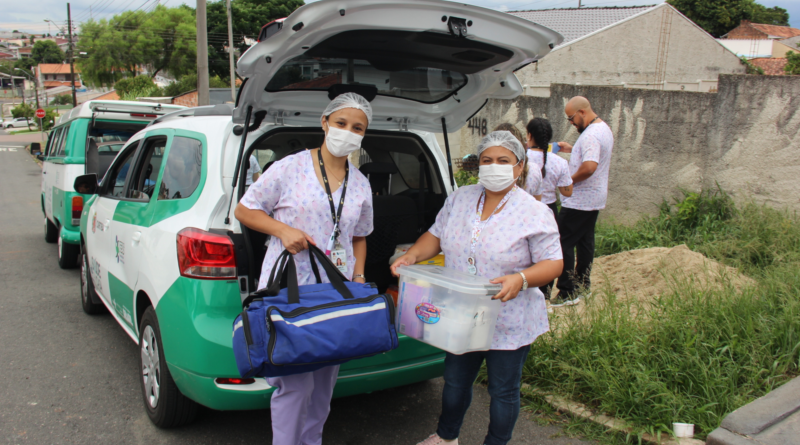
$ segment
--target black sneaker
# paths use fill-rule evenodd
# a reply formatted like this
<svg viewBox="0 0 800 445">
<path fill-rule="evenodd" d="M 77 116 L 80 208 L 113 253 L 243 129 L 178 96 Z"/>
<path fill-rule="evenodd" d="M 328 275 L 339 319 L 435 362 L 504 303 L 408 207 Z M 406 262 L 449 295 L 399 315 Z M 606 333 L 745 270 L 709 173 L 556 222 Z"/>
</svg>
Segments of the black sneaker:
<svg viewBox="0 0 800 445">
<path fill-rule="evenodd" d="M 550 307 L 560 307 L 576 305 L 580 300 L 580 296 L 573 297 L 571 298 L 566 296 L 562 296 L 560 291 L 556 296 L 550 300 Z"/>
</svg>

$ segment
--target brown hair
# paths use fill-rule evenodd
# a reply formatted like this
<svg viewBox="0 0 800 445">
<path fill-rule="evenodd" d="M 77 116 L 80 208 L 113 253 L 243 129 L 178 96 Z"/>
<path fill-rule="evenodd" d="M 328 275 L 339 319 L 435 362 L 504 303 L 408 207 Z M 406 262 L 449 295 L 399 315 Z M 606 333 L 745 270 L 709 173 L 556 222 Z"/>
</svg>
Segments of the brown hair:
<svg viewBox="0 0 800 445">
<path fill-rule="evenodd" d="M 523 140 L 522 133 L 518 130 L 516 126 L 510 123 L 505 122 L 500 124 L 495 127 L 493 131 L 508 131 L 519 141 L 523 148 L 525 148 L 526 144 L 525 140 Z M 523 155 L 523 159 L 517 159 L 523 162 L 523 169 L 521 174 L 518 180 L 518 186 L 525 188 L 528 172 L 528 167 L 527 156 Z"/>
</svg>

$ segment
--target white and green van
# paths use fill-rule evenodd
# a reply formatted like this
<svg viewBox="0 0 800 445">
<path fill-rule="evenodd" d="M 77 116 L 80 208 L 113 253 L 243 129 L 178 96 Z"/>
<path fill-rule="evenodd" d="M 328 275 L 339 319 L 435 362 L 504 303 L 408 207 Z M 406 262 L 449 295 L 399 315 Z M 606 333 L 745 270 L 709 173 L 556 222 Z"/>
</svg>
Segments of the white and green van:
<svg viewBox="0 0 800 445">
<path fill-rule="evenodd" d="M 273 162 L 320 145 L 324 137 L 319 116 L 331 98 L 342 92 L 356 91 L 372 102 L 373 119 L 359 151 L 350 158 L 369 179 L 373 193 L 374 231 L 367 239 L 366 278 L 383 291 L 393 282 L 388 265 L 397 245 L 416 241 L 434 222 L 449 193 L 455 188 L 449 161 L 432 132 L 458 129 L 491 98 L 514 98 L 523 90 L 512 71 L 547 54 L 563 38 L 547 28 L 502 12 L 438 0 L 368 0 L 345 5 L 337 0 L 323 0 L 305 5 L 288 17 L 280 31 L 250 48 L 239 61 L 238 72 L 245 80 L 236 104 L 191 108 L 160 117 L 128 140 L 99 184 L 96 175 L 79 176 L 73 186 L 91 192 L 80 219 L 82 307 L 89 314 L 108 311 L 140 349 L 140 380 L 145 409 L 154 424 L 167 428 L 191 421 L 199 405 L 218 410 L 267 409 L 272 389 L 263 378 L 240 379 L 231 346 L 232 323 L 245 297 L 256 288 L 267 246 L 267 235 L 242 227 L 232 214 L 246 187 L 251 155 L 257 159 L 261 175 L 270 175 Z M 442 375 L 444 352 L 401 335 L 399 348 L 388 353 L 344 364 L 333 395 L 339 397 L 414 383 Z"/>
<path fill-rule="evenodd" d="M 60 117 L 50 134 L 42 156 L 42 178 L 41 203 L 44 216 L 45 241 L 52 243 L 58 241 L 58 262 L 63 269 L 77 266 L 80 240 L 78 224 L 85 197 L 73 190 L 73 183 L 76 177 L 88 173 L 95 173 L 101 177 L 124 143 L 156 117 L 186 107 L 151 103 L 118 101 L 88 101 Z M 86 162 L 88 152 L 93 162 Z"/>
</svg>

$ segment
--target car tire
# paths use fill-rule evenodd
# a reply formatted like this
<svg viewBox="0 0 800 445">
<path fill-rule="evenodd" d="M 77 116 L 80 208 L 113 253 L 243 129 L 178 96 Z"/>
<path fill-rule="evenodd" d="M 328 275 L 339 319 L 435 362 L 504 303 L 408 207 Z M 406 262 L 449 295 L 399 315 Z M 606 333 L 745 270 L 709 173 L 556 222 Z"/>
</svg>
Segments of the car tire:
<svg viewBox="0 0 800 445">
<path fill-rule="evenodd" d="M 80 252 L 80 246 L 71 244 L 64 242 L 62 237 L 59 235 L 57 239 L 58 249 L 58 262 L 61 269 L 70 269 L 75 268 L 78 264 Z"/>
<path fill-rule="evenodd" d="M 47 243 L 55 243 L 58 238 L 58 229 L 45 215 L 44 220 L 44 238 Z"/>
<path fill-rule="evenodd" d="M 170 428 L 184 425 L 193 421 L 197 413 L 198 407 L 197 403 L 188 398 L 181 393 L 171 376 L 164 356 L 158 321 L 154 310 L 151 305 L 145 311 L 140 324 L 139 338 L 140 358 L 140 365 L 139 369 L 140 381 L 145 409 L 152 423 L 161 428 Z"/>
<path fill-rule="evenodd" d="M 81 297 L 82 307 L 85 313 L 91 315 L 95 315 L 105 313 L 106 309 L 103 303 L 95 303 L 93 297 L 96 293 L 88 263 L 87 255 L 84 252 L 81 256 L 81 272 L 80 276 L 81 284 Z"/>
</svg>

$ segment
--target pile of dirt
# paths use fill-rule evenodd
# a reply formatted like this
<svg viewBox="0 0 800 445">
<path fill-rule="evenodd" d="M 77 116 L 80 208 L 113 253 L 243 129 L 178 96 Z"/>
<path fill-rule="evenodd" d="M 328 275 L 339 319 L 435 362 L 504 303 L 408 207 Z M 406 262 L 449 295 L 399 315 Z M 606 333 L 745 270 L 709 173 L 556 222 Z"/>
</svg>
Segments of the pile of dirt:
<svg viewBox="0 0 800 445">
<path fill-rule="evenodd" d="M 651 299 L 655 296 L 668 292 L 673 284 L 683 282 L 687 279 L 694 281 L 700 288 L 721 287 L 726 280 L 730 281 L 737 289 L 754 284 L 754 280 L 739 273 L 737 269 L 722 264 L 710 259 L 699 253 L 691 251 L 685 244 L 671 248 L 660 247 L 628 251 L 595 259 L 591 276 L 593 290 L 604 290 L 610 288 L 620 298 L 637 298 L 641 301 Z"/>
</svg>

